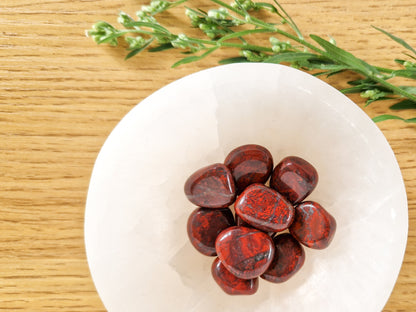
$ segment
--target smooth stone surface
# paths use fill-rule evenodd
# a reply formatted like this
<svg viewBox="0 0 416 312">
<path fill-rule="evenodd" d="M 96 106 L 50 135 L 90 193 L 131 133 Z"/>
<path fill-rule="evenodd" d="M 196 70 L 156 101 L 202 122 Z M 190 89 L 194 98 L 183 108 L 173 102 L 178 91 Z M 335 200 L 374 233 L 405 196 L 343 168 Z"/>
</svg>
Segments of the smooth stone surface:
<svg viewBox="0 0 416 312">
<path fill-rule="evenodd" d="M 242 219 L 241 218 L 238 214 L 235 214 L 235 221 L 237 226 L 252 227 L 251 225 L 246 222 Z"/>
<path fill-rule="evenodd" d="M 249 224 L 242 219 L 241 218 L 238 214 L 235 214 L 235 222 L 237 226 L 242 226 L 246 227 L 253 228 L 253 226 Z M 267 234 L 271 237 L 272 237 L 277 233 L 273 232 L 267 232 Z"/>
<path fill-rule="evenodd" d="M 280 194 L 274 190 L 261 184 L 253 184 L 246 188 L 242 194 L 237 199 L 235 203 L 235 210 L 241 219 L 254 227 L 267 232 L 279 232 L 288 228 L 293 221 L 294 217 L 294 209 L 291 203 Z"/>
<path fill-rule="evenodd" d="M 259 276 L 265 272 L 273 259 L 274 253 L 274 244 L 271 238 L 265 233 L 256 229 L 236 226 L 235 227 L 231 227 L 220 233 L 216 241 L 216 250 L 219 258 L 228 270 L 237 277 L 244 279 L 251 279 Z"/>
<path fill-rule="evenodd" d="M 191 214 L 188 219 L 187 226 L 187 232 L 191 243 L 201 253 L 208 256 L 216 256 L 215 243 L 217 237 L 222 231 L 231 226 L 235 225 L 233 214 L 229 208 L 218 209 L 202 208 L 196 208 Z"/>
<path fill-rule="evenodd" d="M 324 249 L 330 244 L 334 236 L 337 227 L 335 218 L 330 214 L 318 203 L 311 201 L 306 201 L 295 207 L 295 219 L 290 227 L 289 231 L 299 242 L 308 247 L 315 249 Z"/>
<path fill-rule="evenodd" d="M 299 157 L 294 156 L 290 156 L 285 158 L 276 166 L 271 175 L 270 186 L 288 199 L 292 204 L 296 204 L 304 200 L 315 188 L 318 182 L 318 174 L 315 168 L 307 161 Z"/>
<path fill-rule="evenodd" d="M 265 147 L 254 144 L 248 144 L 236 148 L 229 153 L 225 159 L 224 163 L 231 171 L 235 181 L 236 185 L 237 194 L 241 193 L 248 185 L 255 183 L 265 183 L 270 176 L 273 169 L 273 159 L 271 154 Z"/>
<path fill-rule="evenodd" d="M 266 280 L 272 282 L 277 283 L 281 283 L 286 281 L 290 278 L 297 272 L 301 269 L 305 261 L 305 252 L 303 248 L 299 242 L 289 233 L 285 233 L 276 236 L 273 240 L 275 245 L 275 253 L 274 258 L 271 264 L 265 273 L 261 277 Z"/>
<path fill-rule="evenodd" d="M 234 202 L 236 194 L 234 181 L 231 172 L 225 165 L 218 163 L 201 168 L 193 173 L 187 180 L 184 187 L 184 190 L 187 197 L 192 203 L 198 206 L 206 208 L 225 208 Z"/>
<path fill-rule="evenodd" d="M 242 279 L 237 277 L 227 270 L 225 266 L 221 262 L 221 260 L 217 257 L 214 261 L 211 268 L 211 272 L 214 279 L 224 292 L 230 295 L 251 295 L 256 293 L 259 285 L 259 281 L 258 277 L 251 279 Z"/>
</svg>

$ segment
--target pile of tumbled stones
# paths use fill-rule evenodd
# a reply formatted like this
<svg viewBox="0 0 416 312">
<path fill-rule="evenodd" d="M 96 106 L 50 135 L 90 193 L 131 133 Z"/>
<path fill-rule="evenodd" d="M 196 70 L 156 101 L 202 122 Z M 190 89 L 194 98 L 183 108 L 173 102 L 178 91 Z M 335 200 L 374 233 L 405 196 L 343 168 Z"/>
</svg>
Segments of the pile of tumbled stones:
<svg viewBox="0 0 416 312">
<path fill-rule="evenodd" d="M 188 199 L 198 207 L 189 216 L 187 224 L 187 232 L 192 245 L 204 255 L 216 257 L 212 265 L 212 276 L 222 290 L 231 295 L 250 295 L 257 291 L 260 277 L 268 281 L 276 283 L 285 282 L 301 269 L 305 260 L 305 252 L 302 245 L 315 249 L 325 249 L 333 239 L 336 228 L 336 220 L 318 202 L 304 200 L 315 188 L 318 182 L 318 173 L 310 163 L 300 157 L 290 156 L 281 160 L 273 170 L 273 157 L 267 149 L 259 145 L 250 144 L 238 147 L 230 152 L 223 163 L 216 163 L 200 169 L 193 173 L 186 181 L 184 190 Z"/>
</svg>

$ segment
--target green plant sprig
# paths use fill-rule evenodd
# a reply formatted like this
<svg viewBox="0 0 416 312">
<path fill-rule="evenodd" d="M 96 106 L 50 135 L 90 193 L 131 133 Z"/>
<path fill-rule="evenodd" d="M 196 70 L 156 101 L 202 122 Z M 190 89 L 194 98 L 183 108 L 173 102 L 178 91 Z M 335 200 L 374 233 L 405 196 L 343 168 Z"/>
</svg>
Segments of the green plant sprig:
<svg viewBox="0 0 416 312">
<path fill-rule="evenodd" d="M 220 48 L 239 48 L 239 56 L 220 60 L 220 64 L 244 62 L 286 63 L 293 67 L 312 72 L 316 76 L 322 75 L 331 76 L 347 71 L 358 73 L 362 77 L 348 83 L 350 87 L 339 90 L 344 93 L 359 93 L 366 101 L 366 105 L 383 100 L 396 100 L 397 102 L 389 107 L 392 111 L 401 110 L 416 109 L 416 86 L 398 86 L 387 81 L 395 77 L 404 77 L 411 81 L 416 80 L 416 50 L 402 39 L 374 26 L 376 30 L 386 35 L 409 51 L 404 54 L 408 59 L 394 59 L 401 68 L 396 70 L 371 65 L 347 51 L 338 47 L 334 39 L 326 40 L 313 34 L 309 36 L 312 42 L 307 41 L 293 20 L 280 4 L 275 0 L 274 4 L 249 0 L 236 0 L 229 5 L 221 0 L 209 0 L 220 7 L 206 11 L 185 7 L 185 13 L 190 20 L 191 26 L 199 28 L 206 36 L 205 38 L 190 37 L 183 33 L 175 34 L 159 23 L 155 16 L 188 1 L 186 0 L 171 2 L 164 0 L 152 0 L 148 6 L 143 6 L 136 14 L 137 20 L 123 12 L 119 12 L 118 21 L 124 28 L 118 29 L 104 21 L 97 22 L 87 33 L 97 44 L 106 43 L 117 47 L 121 38 L 128 44 L 126 60 L 143 51 L 158 52 L 170 49 L 180 49 L 186 56 L 171 66 L 174 67 L 203 59 Z M 254 11 L 267 11 L 280 19 L 278 23 L 265 22 L 249 13 Z M 259 45 L 248 42 L 247 36 L 253 41 L 254 34 L 269 33 L 269 46 Z M 409 123 L 416 123 L 416 118 L 405 119 L 391 114 L 383 114 L 372 119 L 376 122 L 391 119 L 397 119 Z"/>
</svg>

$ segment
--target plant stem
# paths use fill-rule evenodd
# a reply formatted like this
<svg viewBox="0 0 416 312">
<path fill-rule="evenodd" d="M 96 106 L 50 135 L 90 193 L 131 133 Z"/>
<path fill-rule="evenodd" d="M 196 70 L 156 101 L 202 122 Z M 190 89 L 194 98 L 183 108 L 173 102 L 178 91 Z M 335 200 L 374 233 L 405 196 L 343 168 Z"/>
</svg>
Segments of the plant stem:
<svg viewBox="0 0 416 312">
<path fill-rule="evenodd" d="M 231 47 L 261 52 L 268 52 L 272 53 L 273 51 L 271 48 L 255 45 L 243 43 L 244 44 L 235 43 L 220 41 L 208 40 L 196 38 L 189 38 L 189 42 L 193 43 L 197 43 L 214 46 L 223 47 Z M 132 30 L 124 31 L 124 34 L 131 33 L 136 33 L 145 34 L 157 37 L 158 36 L 166 36 L 166 35 L 155 32 L 153 32 L 135 29 L 130 29 Z M 171 36 L 173 37 L 177 37 L 178 36 L 172 34 Z M 264 32 L 266 31 L 262 31 L 260 32 Z M 259 32 L 261 31 L 256 31 Z"/>
<path fill-rule="evenodd" d="M 381 72 L 388 73 L 390 74 L 396 70 L 381 67 L 375 66 L 374 67 Z"/>
<path fill-rule="evenodd" d="M 296 36 L 282 30 L 278 28 L 271 24 L 264 22 L 259 19 L 250 16 L 246 16 L 243 12 L 227 4 L 220 0 L 211 0 L 211 1 L 232 11 L 240 15 L 241 16 L 246 18 L 246 22 L 251 25 L 264 28 L 270 30 L 270 32 L 278 33 L 299 43 L 320 54 L 322 54 L 324 51 L 311 44 L 303 39 L 299 38 Z"/>
<path fill-rule="evenodd" d="M 271 48 L 255 45 L 244 43 L 236 43 L 221 41 L 197 39 L 195 38 L 189 38 L 190 39 L 189 41 L 193 43 L 199 43 L 213 46 L 224 47 L 229 47 L 240 48 L 240 49 L 256 51 L 261 52 L 274 52 Z"/>
<path fill-rule="evenodd" d="M 271 48 L 248 44 L 242 44 L 226 42 L 221 42 L 220 46 L 229 47 L 240 48 L 240 49 L 256 51 L 261 52 L 273 52 L 273 50 Z"/>
</svg>

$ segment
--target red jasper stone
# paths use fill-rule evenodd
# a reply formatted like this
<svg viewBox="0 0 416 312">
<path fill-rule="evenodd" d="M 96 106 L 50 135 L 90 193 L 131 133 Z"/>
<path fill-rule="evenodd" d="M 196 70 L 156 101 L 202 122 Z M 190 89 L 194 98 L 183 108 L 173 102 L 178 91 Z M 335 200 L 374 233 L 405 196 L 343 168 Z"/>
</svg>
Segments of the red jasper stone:
<svg viewBox="0 0 416 312">
<path fill-rule="evenodd" d="M 320 204 L 312 201 L 306 201 L 295 207 L 295 219 L 289 229 L 290 233 L 301 243 L 306 246 L 315 249 L 323 249 L 327 247 L 333 239 L 336 229 L 336 222 L 333 216 L 326 211 Z"/>
<path fill-rule="evenodd" d="M 271 176 L 270 186 L 288 199 L 293 204 L 297 204 L 306 198 L 315 188 L 318 182 L 318 174 L 315 168 L 307 161 L 299 157 L 290 156 L 283 159 L 275 168 Z"/>
<path fill-rule="evenodd" d="M 254 227 L 243 220 L 241 218 L 238 214 L 235 214 L 235 221 L 237 226 L 242 226 L 252 228 Z M 277 233 L 273 232 L 267 232 L 268 235 L 273 238 L 273 236 Z"/>
<path fill-rule="evenodd" d="M 237 194 L 241 193 L 248 185 L 255 183 L 265 183 L 268 179 L 273 169 L 273 161 L 271 153 L 265 148 L 259 145 L 250 144 L 238 147 L 230 152 L 226 158 L 224 163 L 231 171 L 236 183 Z"/>
<path fill-rule="evenodd" d="M 284 198 L 281 194 L 270 188 L 261 184 L 253 184 L 246 188 L 242 194 L 237 199 L 235 203 L 235 210 L 236 212 L 242 220 L 257 228 L 267 232 L 279 232 L 288 228 L 294 219 L 294 209 L 290 202 Z"/>
<path fill-rule="evenodd" d="M 236 224 L 237 226 L 252 227 L 251 225 L 246 222 L 242 219 L 241 218 L 238 214 L 235 214 L 235 218 Z"/>
<path fill-rule="evenodd" d="M 187 180 L 185 184 L 184 190 L 187 197 L 191 202 L 198 206 L 206 208 L 225 208 L 234 202 L 236 193 L 234 181 L 230 170 L 223 164 L 218 163 L 200 169 L 193 173 Z"/>
<path fill-rule="evenodd" d="M 229 208 L 218 209 L 200 208 L 196 208 L 191 214 L 188 219 L 187 226 L 187 230 L 188 236 L 193 246 L 201 253 L 208 256 L 216 256 L 215 243 L 217 237 L 222 231 L 231 226 L 235 225 L 233 214 Z"/>
<path fill-rule="evenodd" d="M 211 272 L 214 279 L 224 292 L 231 295 L 251 295 L 257 292 L 259 281 L 258 277 L 251 279 L 241 279 L 237 277 L 227 270 L 219 258 L 216 258 L 213 263 L 211 268 Z"/>
<path fill-rule="evenodd" d="M 286 281 L 290 278 L 297 272 L 298 272 L 303 265 L 305 260 L 305 253 L 303 247 L 299 243 L 292 235 L 288 233 L 284 233 L 276 236 L 273 240 L 275 244 L 275 253 L 274 258 L 271 264 L 265 273 L 261 277 L 266 280 L 272 282 L 277 283 L 281 283 Z"/>
<path fill-rule="evenodd" d="M 216 241 L 216 250 L 219 258 L 227 269 L 234 275 L 239 278 L 246 279 L 251 279 L 261 275 L 265 272 L 273 259 L 274 253 L 274 244 L 271 238 L 265 233 L 256 229 L 244 227 L 235 226 L 227 229 L 220 233 Z"/>
</svg>

